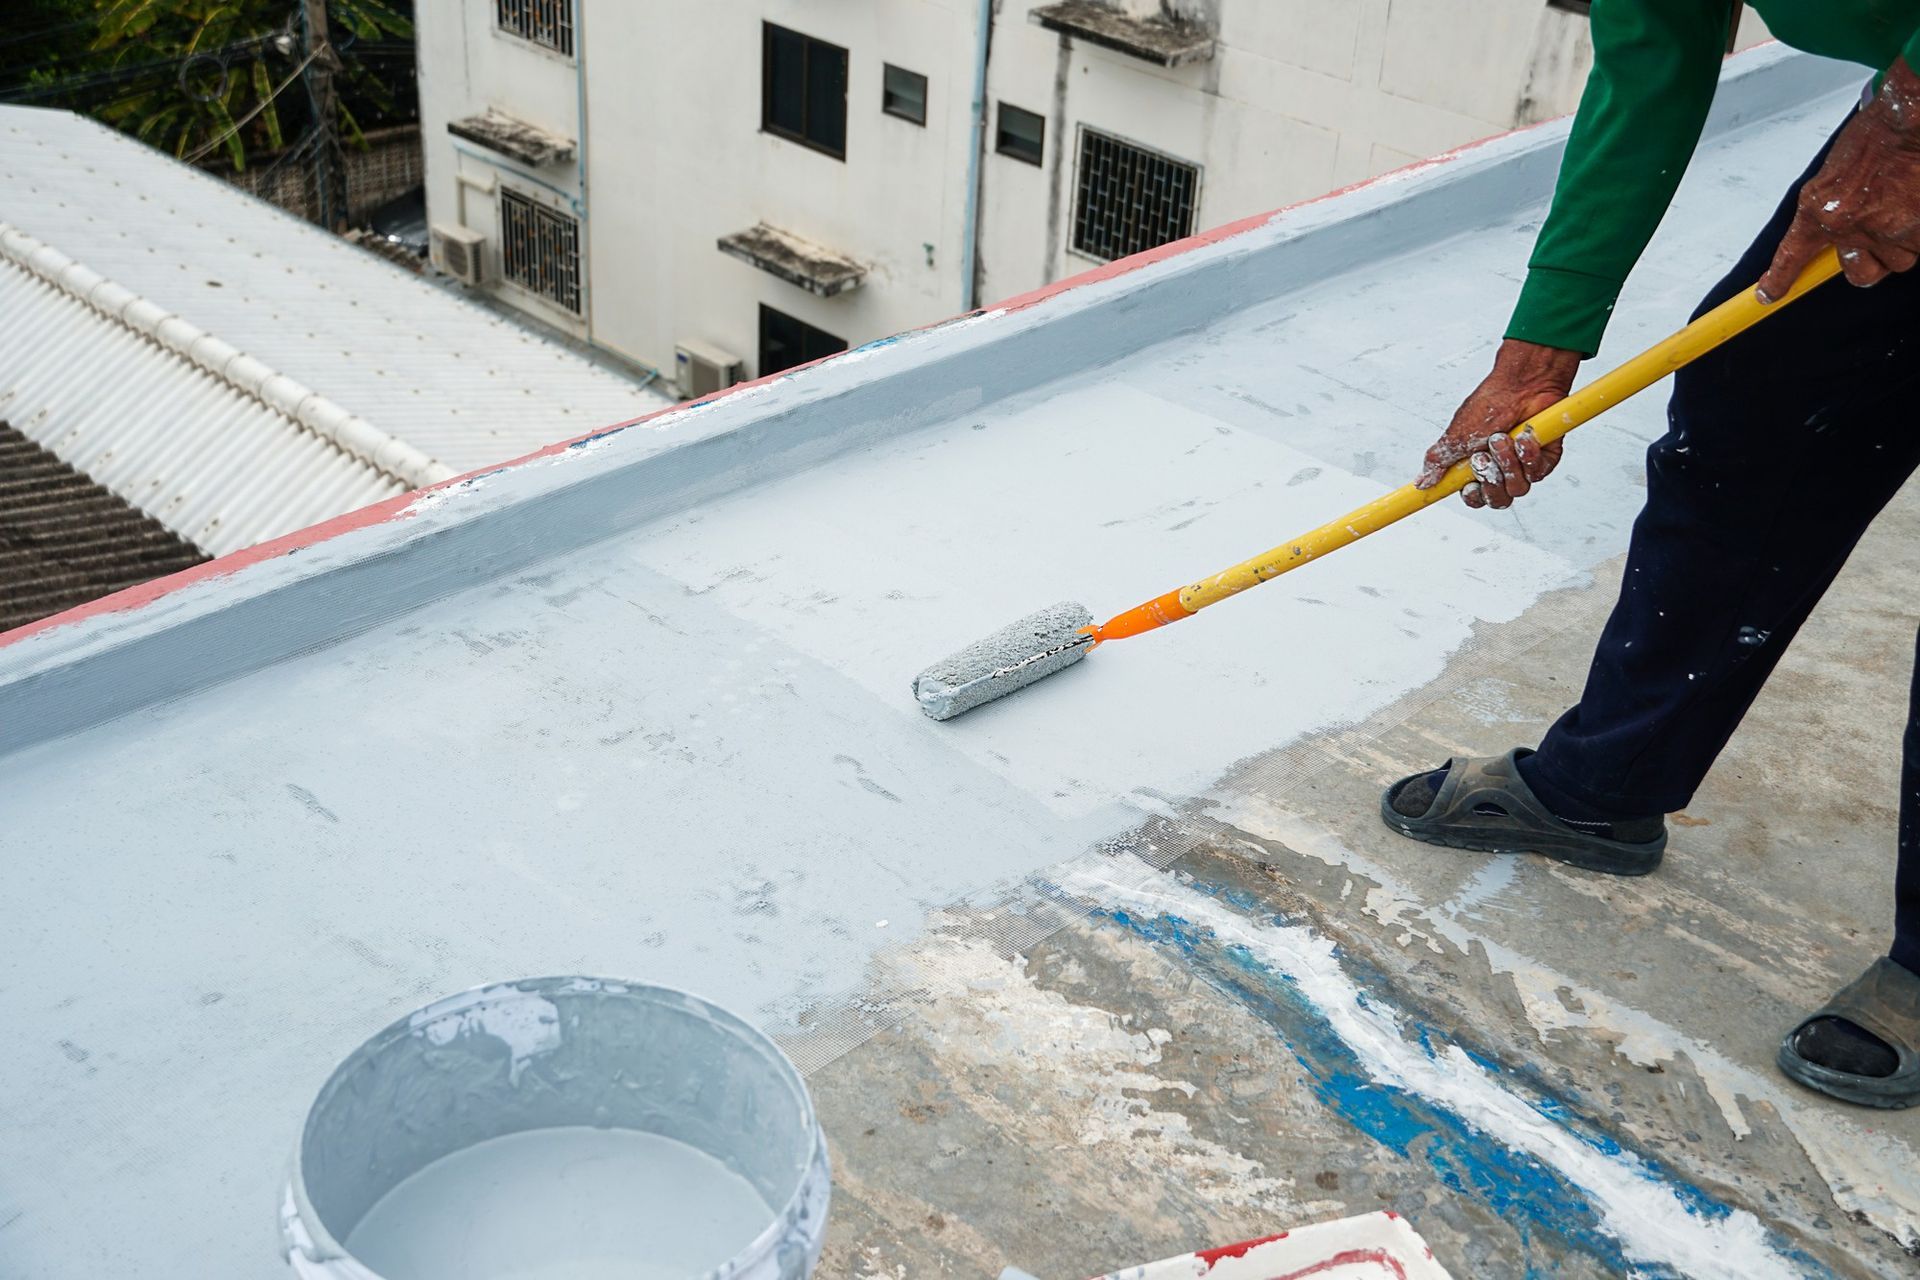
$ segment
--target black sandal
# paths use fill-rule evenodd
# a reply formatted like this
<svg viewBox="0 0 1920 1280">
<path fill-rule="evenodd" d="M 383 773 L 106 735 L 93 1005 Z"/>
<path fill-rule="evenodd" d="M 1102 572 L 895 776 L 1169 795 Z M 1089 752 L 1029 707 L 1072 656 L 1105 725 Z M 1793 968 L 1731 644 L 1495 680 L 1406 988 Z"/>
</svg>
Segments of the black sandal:
<svg viewBox="0 0 1920 1280">
<path fill-rule="evenodd" d="M 1660 865 L 1667 841 L 1664 825 L 1656 838 L 1643 842 L 1625 842 L 1583 831 L 1558 819 L 1537 799 L 1518 772 L 1515 762 L 1533 752 L 1519 747 L 1500 757 L 1449 760 L 1446 775 L 1424 815 L 1413 817 L 1395 810 L 1394 801 L 1409 784 L 1427 775 L 1427 771 L 1404 778 L 1387 789 L 1381 800 L 1381 816 L 1390 828 L 1413 839 L 1447 847 L 1493 853 L 1535 853 L 1587 870 L 1619 875 L 1645 875 Z"/>
<path fill-rule="evenodd" d="M 1812 1089 L 1850 1103 L 1885 1109 L 1903 1108 L 1920 1103 L 1920 975 L 1884 956 L 1817 1012 L 1802 1020 L 1783 1040 L 1776 1062 L 1787 1076 Z M 1843 1018 L 1882 1041 L 1897 1055 L 1897 1067 L 1888 1077 L 1865 1076 L 1825 1067 L 1802 1056 L 1795 1044 L 1809 1025 L 1823 1018 Z"/>
</svg>

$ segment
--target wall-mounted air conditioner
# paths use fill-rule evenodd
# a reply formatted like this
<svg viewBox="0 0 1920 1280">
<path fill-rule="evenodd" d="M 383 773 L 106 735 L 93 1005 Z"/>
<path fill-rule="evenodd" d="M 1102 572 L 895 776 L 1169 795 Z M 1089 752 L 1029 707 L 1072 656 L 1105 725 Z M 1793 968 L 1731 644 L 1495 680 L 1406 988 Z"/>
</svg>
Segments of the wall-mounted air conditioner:
<svg viewBox="0 0 1920 1280">
<path fill-rule="evenodd" d="M 745 376 L 744 362 L 738 357 L 698 342 L 682 341 L 675 349 L 675 377 L 678 393 L 684 398 L 691 399 L 715 393 L 743 380 Z"/>
<path fill-rule="evenodd" d="M 470 286 L 480 285 L 484 279 L 484 235 L 467 228 L 434 224 L 430 230 L 431 259 L 436 268 Z"/>
</svg>

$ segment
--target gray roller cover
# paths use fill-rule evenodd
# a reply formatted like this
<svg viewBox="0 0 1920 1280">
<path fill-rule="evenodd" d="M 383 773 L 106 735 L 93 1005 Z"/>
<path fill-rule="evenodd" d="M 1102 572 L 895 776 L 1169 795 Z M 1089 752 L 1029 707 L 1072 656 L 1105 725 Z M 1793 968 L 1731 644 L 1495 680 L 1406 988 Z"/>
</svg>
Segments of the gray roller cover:
<svg viewBox="0 0 1920 1280">
<path fill-rule="evenodd" d="M 1092 637 L 1081 633 L 1094 622 L 1087 608 L 1075 602 L 1063 602 L 1028 615 L 926 669 L 914 680 L 914 694 L 925 714 L 936 720 L 946 720 L 1024 687 L 1079 662 L 1092 647 Z"/>
</svg>

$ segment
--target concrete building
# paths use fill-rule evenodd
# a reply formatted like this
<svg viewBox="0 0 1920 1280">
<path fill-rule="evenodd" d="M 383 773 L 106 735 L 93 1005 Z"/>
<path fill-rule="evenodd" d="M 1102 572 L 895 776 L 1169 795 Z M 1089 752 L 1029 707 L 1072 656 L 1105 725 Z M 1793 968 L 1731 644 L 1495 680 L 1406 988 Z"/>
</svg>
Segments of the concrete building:
<svg viewBox="0 0 1920 1280">
<path fill-rule="evenodd" d="M 1446 505 L 1172 629 L 1107 647 L 1075 669 L 945 725 L 926 720 L 908 689 L 915 671 L 987 630 L 1064 597 L 1115 612 L 1398 486 L 1495 347 L 1567 133 L 1555 122 L 965 318 L 426 491 L 0 638 L 0 915 L 8 972 L 0 988 L 0 1275 L 279 1277 L 275 1208 L 307 1106 L 336 1063 L 373 1032 L 441 994 L 533 974 L 600 974 L 694 989 L 776 1034 L 808 1079 L 833 1157 L 824 1278 L 992 1277 L 1005 1265 L 1064 1280 L 1384 1207 L 1407 1218 L 1455 1278 L 1618 1275 L 1865 1280 L 1910 1274 L 1920 1238 L 1920 1111 L 1865 1114 L 1788 1084 L 1771 1065 L 1781 1033 L 1884 950 L 1890 921 L 1898 750 L 1920 548 L 1920 502 L 1899 498 L 1802 634 L 1650 877 L 1628 880 L 1411 844 L 1380 825 L 1378 788 L 1414 768 L 1533 740 L 1564 707 L 1612 601 L 1664 397 L 1657 388 L 1578 431 L 1550 485 L 1511 513 Z M 1677 203 L 1622 297 L 1600 364 L 1613 365 L 1678 327 L 1859 94 L 1861 70 L 1765 49 L 1736 59 Z M 499 1071 L 521 1062 L 502 1029 Z"/>
<path fill-rule="evenodd" d="M 459 271 L 525 312 L 645 367 L 665 369 L 691 395 L 1019 294 L 1095 264 L 1353 182 L 1466 142 L 1572 110 L 1591 57 L 1583 6 L 1566 0 L 894 0 L 829 5 L 798 0 L 668 0 L 644 4 L 579 0 L 460 0 L 419 13 L 420 88 L 431 219 L 454 239 Z M 1749 14 L 1739 29 L 1743 46 L 1765 35 Z"/>
</svg>

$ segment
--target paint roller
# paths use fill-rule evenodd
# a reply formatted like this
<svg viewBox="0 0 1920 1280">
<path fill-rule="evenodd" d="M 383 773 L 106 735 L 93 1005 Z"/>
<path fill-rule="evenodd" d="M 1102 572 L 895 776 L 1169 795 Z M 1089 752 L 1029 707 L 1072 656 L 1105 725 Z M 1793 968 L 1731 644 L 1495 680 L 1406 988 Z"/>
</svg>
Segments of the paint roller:
<svg viewBox="0 0 1920 1280">
<path fill-rule="evenodd" d="M 1084 605 L 1067 601 L 1028 615 L 922 671 L 912 690 L 923 711 L 934 720 L 948 720 L 1075 665 L 1105 642 L 1137 636 L 1194 615 L 1202 609 L 1318 559 L 1459 492 L 1474 479 L 1468 462 L 1456 463 L 1433 488 L 1422 490 L 1407 484 L 1309 532 L 1211 576 L 1156 597 L 1097 625 Z M 1715 348 L 1839 273 L 1837 253 L 1830 247 L 1808 266 L 1785 297 L 1771 305 L 1761 303 L 1752 290 L 1744 290 L 1659 343 L 1513 428 L 1511 435 L 1530 429 L 1542 444 L 1548 444 Z"/>
</svg>

